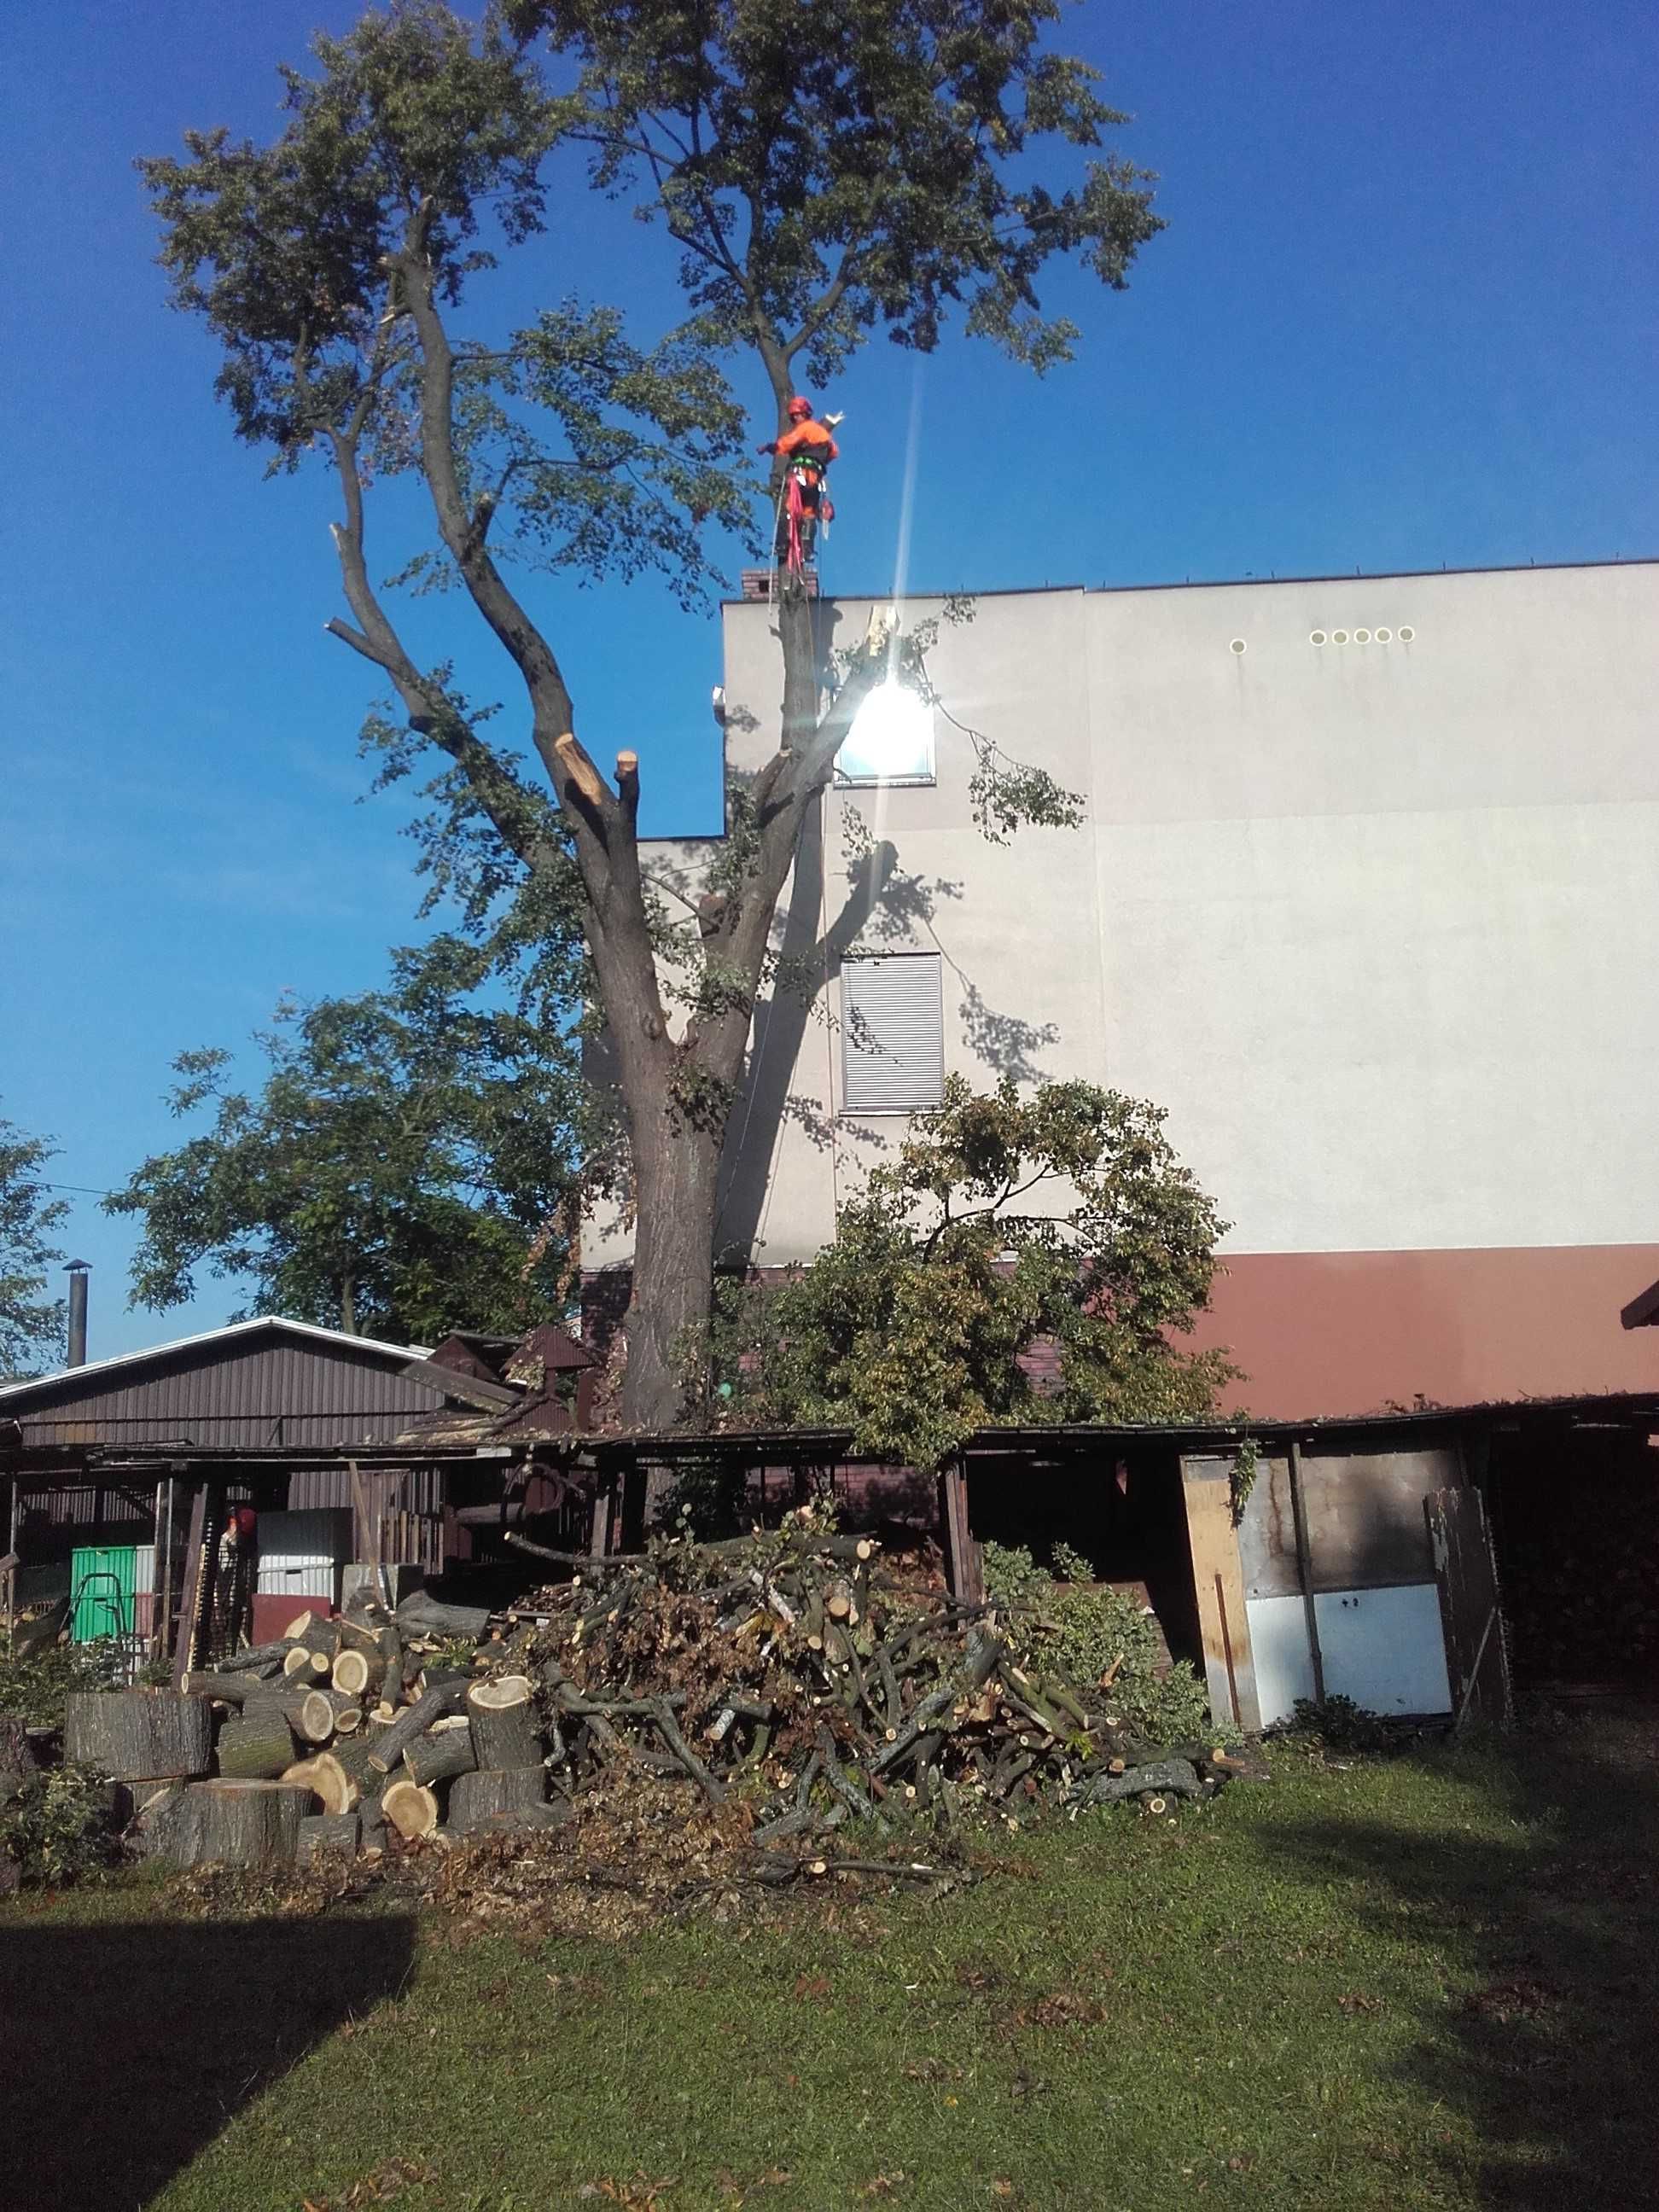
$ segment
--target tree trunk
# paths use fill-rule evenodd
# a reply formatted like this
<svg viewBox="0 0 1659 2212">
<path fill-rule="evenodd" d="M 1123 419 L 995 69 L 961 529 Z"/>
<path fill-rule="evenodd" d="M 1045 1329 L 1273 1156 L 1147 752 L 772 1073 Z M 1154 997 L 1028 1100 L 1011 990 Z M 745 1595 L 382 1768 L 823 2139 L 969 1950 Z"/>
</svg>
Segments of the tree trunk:
<svg viewBox="0 0 1659 2212">
<path fill-rule="evenodd" d="M 448 1827 L 453 1833 L 469 1835 L 547 1824 L 546 1770 L 538 1765 L 519 1769 L 466 1773 L 455 1778 L 450 1792 Z"/>
<path fill-rule="evenodd" d="M 720 1129 L 693 1127 L 665 1095 L 630 1106 L 637 1224 L 629 1303 L 623 1324 L 627 1352 L 618 1410 L 624 1428 L 658 1431 L 675 1425 L 686 1400 L 688 1382 L 703 1358 L 712 1304 L 713 1264 L 719 1179 Z"/>
<path fill-rule="evenodd" d="M 281 1778 L 284 1783 L 306 1788 L 315 1795 L 327 1814 L 337 1814 L 350 1810 L 356 1805 L 362 1793 L 357 1782 L 331 1753 L 322 1753 L 311 1759 L 291 1764 Z"/>
<path fill-rule="evenodd" d="M 278 1779 L 295 1759 L 294 1738 L 283 1717 L 273 1713 L 268 1720 L 243 1720 L 227 1723 L 221 1730 L 216 1752 L 218 1772 L 227 1778 Z"/>
<path fill-rule="evenodd" d="M 541 1761 L 542 1745 L 529 1678 L 510 1675 L 476 1686 L 468 1692 L 467 1702 L 477 1767 L 495 1770 L 527 1768 Z"/>
<path fill-rule="evenodd" d="M 144 1807 L 143 1819 L 146 1844 L 154 1854 L 182 1866 L 213 1862 L 241 1868 L 292 1863 L 296 1856 L 300 1820 L 312 1812 L 312 1792 L 276 1781 L 217 1779 L 200 1782 L 161 1795 Z"/>
<path fill-rule="evenodd" d="M 66 1707 L 65 1754 L 69 1760 L 97 1769 L 112 1780 L 130 1780 L 206 1775 L 210 1768 L 211 1705 L 206 1698 L 178 1696 L 142 1690 L 70 1694 Z"/>
<path fill-rule="evenodd" d="M 314 1814 L 301 1819 L 296 1850 L 299 1863 L 303 1866 L 329 1856 L 352 1858 L 357 1855 L 362 1827 L 357 1812 L 353 1810 L 337 1814 Z"/>
</svg>

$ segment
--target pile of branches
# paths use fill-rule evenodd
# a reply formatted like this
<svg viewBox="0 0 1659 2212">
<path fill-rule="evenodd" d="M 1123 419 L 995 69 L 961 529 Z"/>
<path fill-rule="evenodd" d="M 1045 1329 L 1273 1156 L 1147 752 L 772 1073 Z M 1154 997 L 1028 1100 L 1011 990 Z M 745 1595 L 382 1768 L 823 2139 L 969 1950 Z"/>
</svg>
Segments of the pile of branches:
<svg viewBox="0 0 1659 2212">
<path fill-rule="evenodd" d="M 887 1572 L 873 1539 L 828 1532 L 808 1515 L 792 1516 L 781 1531 L 725 1545 L 659 1544 L 643 1555 L 583 1562 L 573 1579 L 542 1590 L 500 1641 L 500 1662 L 533 1684 L 553 1772 L 573 1796 L 603 1789 L 625 1766 L 699 1792 L 710 1808 L 743 1808 L 754 1847 L 817 1838 L 849 1822 L 880 1833 L 923 1820 L 945 1835 L 988 1820 L 1018 1826 L 1038 1813 L 1135 1801 L 1153 1812 L 1212 1792 L 1246 1764 L 1213 1743 L 1148 1744 L 1114 1710 L 1112 1670 L 1091 1684 L 1018 1664 L 999 1612 Z"/>
</svg>

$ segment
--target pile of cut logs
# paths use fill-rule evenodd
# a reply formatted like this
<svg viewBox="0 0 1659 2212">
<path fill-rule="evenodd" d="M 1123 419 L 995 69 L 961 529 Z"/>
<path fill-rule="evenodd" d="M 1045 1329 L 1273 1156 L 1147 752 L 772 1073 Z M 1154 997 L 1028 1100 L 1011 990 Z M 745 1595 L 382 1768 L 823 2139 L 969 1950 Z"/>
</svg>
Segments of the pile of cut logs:
<svg viewBox="0 0 1659 2212">
<path fill-rule="evenodd" d="M 276 1642 L 238 1652 L 213 1672 L 186 1674 L 180 1695 L 144 1690 L 71 1695 L 66 1713 L 65 1755 L 121 1783 L 134 1837 L 151 1853 L 184 1865 L 210 1861 L 245 1867 L 308 1861 L 319 1852 L 356 1853 L 383 1845 L 388 1827 L 410 1838 L 430 1833 L 440 1823 L 439 1783 L 447 1784 L 447 1827 L 452 1835 L 485 1832 L 510 1809 L 520 1824 L 552 1817 L 529 1684 L 442 1663 L 443 1649 L 484 1638 L 490 1617 L 485 1609 L 442 1605 L 421 1591 L 390 1612 L 362 1595 L 337 1619 L 302 1613 Z"/>
<path fill-rule="evenodd" d="M 1112 1668 L 1093 1684 L 1019 1664 L 1008 1618 L 886 1574 L 872 1539 L 827 1534 L 809 1523 L 725 1545 L 662 1544 L 646 1554 L 595 1559 L 540 1553 L 574 1572 L 503 1617 L 416 1595 L 389 1612 L 361 1597 L 338 1619 L 300 1618 L 279 1643 L 240 1653 L 211 1674 L 188 1675 L 180 1698 L 134 1691 L 71 1700 L 67 1753 L 130 1784 L 137 1831 L 151 1850 L 180 1863 L 269 1863 L 381 1847 L 387 1835 L 457 1838 L 536 1827 L 617 1803 L 629 1778 L 684 1785 L 745 1848 L 817 1838 L 854 1819 L 890 1832 L 922 1819 L 939 1830 L 1132 1801 L 1155 1813 L 1257 1768 L 1213 1743 L 1150 1744 L 1137 1738 L 1114 1708 Z M 469 1667 L 441 1663 L 458 1638 L 475 1646 Z"/>
</svg>

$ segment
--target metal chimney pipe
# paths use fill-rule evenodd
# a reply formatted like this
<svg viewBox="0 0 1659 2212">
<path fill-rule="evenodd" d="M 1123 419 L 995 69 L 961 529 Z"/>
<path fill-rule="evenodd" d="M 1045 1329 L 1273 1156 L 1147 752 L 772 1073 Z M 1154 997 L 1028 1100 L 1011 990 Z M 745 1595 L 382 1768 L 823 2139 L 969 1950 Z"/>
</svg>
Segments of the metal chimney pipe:
<svg viewBox="0 0 1659 2212">
<path fill-rule="evenodd" d="M 67 1263 L 65 1271 L 70 1276 L 67 1366 L 73 1368 L 86 1364 L 88 1354 L 88 1274 L 89 1263 L 76 1259 Z"/>
</svg>

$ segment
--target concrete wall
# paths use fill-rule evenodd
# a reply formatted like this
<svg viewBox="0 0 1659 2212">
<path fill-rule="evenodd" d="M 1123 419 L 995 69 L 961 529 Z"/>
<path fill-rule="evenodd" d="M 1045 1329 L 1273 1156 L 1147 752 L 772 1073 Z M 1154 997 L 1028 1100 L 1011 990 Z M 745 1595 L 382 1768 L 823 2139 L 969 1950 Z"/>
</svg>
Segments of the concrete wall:
<svg viewBox="0 0 1659 2212">
<path fill-rule="evenodd" d="M 986 596 L 966 628 L 943 627 L 930 666 L 951 714 L 1084 795 L 1087 825 L 988 844 L 971 822 L 969 742 L 941 717 L 935 787 L 830 793 L 780 919 L 779 948 L 817 963 L 817 1001 L 781 996 L 757 1018 L 755 1083 L 733 1125 L 723 1233 L 729 1247 L 770 1265 L 809 1257 L 831 1235 L 836 1205 L 902 1125 L 840 1114 L 837 963 L 842 952 L 882 946 L 937 951 L 944 964 L 946 1064 L 979 1082 L 1079 1074 L 1161 1101 L 1173 1139 L 1233 1224 L 1224 1249 L 1240 1261 L 1395 1255 L 1415 1266 L 1425 1294 L 1388 1362 L 1360 1360 L 1331 1404 L 1289 1403 L 1268 1369 L 1318 1309 L 1315 1279 L 1276 1286 L 1285 1322 L 1255 1329 L 1256 1410 L 1348 1412 L 1431 1387 L 1416 1379 L 1455 1294 L 1431 1255 L 1603 1247 L 1622 1303 L 1659 1271 L 1659 1184 L 1649 1161 L 1659 1066 L 1659 1007 L 1645 949 L 1659 898 L 1659 563 L 1114 592 L 1060 590 Z M 763 605 L 726 610 L 728 757 L 739 774 L 769 757 L 778 729 L 781 658 Z M 1571 1362 L 1550 1388 L 1659 1380 L 1659 1342 L 1619 1338 L 1615 1308 L 1594 1320 L 1590 1376 Z M 886 854 L 885 890 L 875 903 L 845 848 L 843 817 L 854 809 Z M 1503 1365 L 1505 1297 L 1550 1279 L 1522 1261 L 1487 1278 Z M 825 652 L 862 635 L 869 601 L 823 607 Z M 1480 1396 L 1492 1361 L 1441 1361 L 1437 1369 Z M 905 603 L 907 627 L 940 613 L 927 601 Z M 1406 1273 L 1388 1293 L 1413 1305 Z"/>
</svg>

